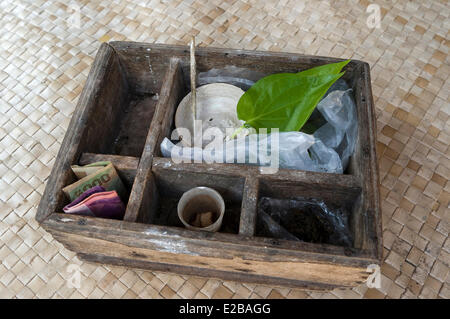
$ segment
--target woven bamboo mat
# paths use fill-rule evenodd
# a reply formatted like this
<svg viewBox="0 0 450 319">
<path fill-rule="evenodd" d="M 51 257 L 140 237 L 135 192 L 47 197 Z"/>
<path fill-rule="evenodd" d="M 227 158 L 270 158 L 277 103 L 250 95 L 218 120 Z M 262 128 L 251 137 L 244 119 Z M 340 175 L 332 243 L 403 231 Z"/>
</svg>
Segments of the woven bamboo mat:
<svg viewBox="0 0 450 319">
<path fill-rule="evenodd" d="M 366 0 L 330 1 L 249 1 L 237 0 L 187 1 L 141 0 L 89 1 L 1 0 L 0 5 L 0 291 L 1 298 L 78 298 L 212 298 L 216 297 L 267 298 L 373 298 L 450 297 L 449 275 L 450 251 L 449 231 L 450 167 L 450 125 L 449 6 L 447 1 L 370 1 Z M 384 262 L 382 267 L 381 289 L 369 288 L 365 285 L 350 289 L 321 293 L 227 282 L 85 263 L 57 242 L 34 221 L 37 206 L 94 56 L 101 42 L 112 40 L 125 40 L 174 44 L 187 44 L 192 33 L 202 46 L 208 46 L 293 52 L 364 60 L 370 63 L 378 126 L 378 146 L 383 216 Z M 81 274 L 80 289 L 69 285 L 74 267 L 79 267 Z M 376 24 L 377 11 L 382 19 Z"/>
</svg>

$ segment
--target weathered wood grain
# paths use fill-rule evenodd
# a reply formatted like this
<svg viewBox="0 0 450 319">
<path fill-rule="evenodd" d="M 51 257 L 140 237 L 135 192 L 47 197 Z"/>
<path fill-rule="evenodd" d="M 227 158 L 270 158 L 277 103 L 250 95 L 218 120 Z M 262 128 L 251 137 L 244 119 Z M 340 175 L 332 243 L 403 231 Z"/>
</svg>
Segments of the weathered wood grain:
<svg viewBox="0 0 450 319">
<path fill-rule="evenodd" d="M 254 236 L 255 232 L 257 215 L 257 210 L 259 190 L 259 179 L 255 177 L 247 177 L 245 181 L 243 196 L 242 206 L 240 219 L 239 234 L 246 236 Z"/>
<path fill-rule="evenodd" d="M 381 260 L 383 251 L 382 238 L 381 205 L 380 206 L 379 184 L 378 165 L 376 153 L 376 123 L 375 108 L 370 83 L 370 66 L 366 62 L 360 65 L 362 76 L 361 85 L 362 95 L 359 101 L 362 102 L 363 117 L 367 117 L 367 124 L 366 135 L 367 139 L 368 154 L 359 160 L 364 164 L 363 169 L 361 169 L 362 175 L 361 179 L 363 184 L 363 195 L 365 195 L 369 207 L 366 213 L 368 217 L 365 221 L 366 224 L 364 229 L 368 229 L 368 233 L 364 236 L 366 241 L 368 242 L 365 246 L 371 251 L 377 259 Z M 367 148 L 363 148 L 366 152 Z"/>
<path fill-rule="evenodd" d="M 198 47 L 196 50 L 196 56 L 197 72 L 203 72 L 215 68 L 222 68 L 230 65 L 251 70 L 257 71 L 263 75 L 280 72 L 298 72 L 305 69 L 329 63 L 343 61 L 343 59 L 316 56 L 312 56 L 289 53 L 259 51 L 241 50 L 207 47 L 209 48 Z M 157 44 L 153 44 L 134 42 L 119 41 L 109 43 L 114 48 L 121 58 L 126 69 L 130 84 L 136 92 L 159 92 L 160 82 L 151 82 L 144 80 L 155 74 L 160 73 L 169 63 L 170 56 L 179 58 L 183 70 L 184 80 L 189 90 L 190 63 L 189 50 L 188 46 Z M 359 61 L 353 60 L 346 66 L 347 73 L 343 77 L 349 79 L 354 76 L 353 72 L 354 68 L 358 65 Z"/>
<path fill-rule="evenodd" d="M 103 264 L 109 264 L 127 267 L 131 264 L 136 268 L 171 273 L 177 273 L 182 275 L 199 276 L 215 279 L 240 282 L 240 283 L 259 284 L 267 286 L 284 288 L 286 287 L 299 288 L 307 290 L 331 290 L 344 287 L 343 285 L 329 284 L 324 284 L 316 282 L 295 280 L 278 277 L 272 277 L 253 274 L 246 272 L 242 273 L 231 271 L 223 271 L 215 269 L 203 268 L 199 271 L 199 267 L 179 265 L 170 264 L 159 262 L 143 261 L 134 259 L 120 258 L 93 254 L 80 253 L 76 255 L 81 259 L 89 262 L 93 262 Z"/>
<path fill-rule="evenodd" d="M 374 110 L 373 99 L 370 87 L 370 77 L 369 64 L 363 63 L 358 67 L 361 75 L 355 82 L 354 88 L 358 119 L 358 135 L 354 155 L 355 174 L 361 182 L 362 191 L 361 196 L 355 204 L 353 211 L 353 227 L 355 238 L 355 247 L 371 252 L 375 256 L 380 259 L 382 258 L 381 231 L 381 210 L 379 202 L 379 191 L 378 168 L 376 158 L 376 119 L 374 115 Z"/>
<path fill-rule="evenodd" d="M 231 164 L 176 163 L 168 158 L 155 157 L 153 161 L 153 172 L 167 171 L 167 173 L 176 176 L 177 172 L 187 172 L 196 173 L 200 176 L 206 174 L 218 176 L 229 176 L 252 177 L 260 179 L 261 182 L 259 187 L 265 192 L 266 196 L 289 198 L 305 197 L 322 198 L 339 203 L 343 203 L 355 199 L 361 190 L 360 182 L 352 175 L 333 174 L 295 170 L 281 169 L 275 174 L 262 174 L 258 166 Z M 190 182 L 195 184 L 195 178 Z M 209 183 L 214 184 L 211 180 Z"/>
<path fill-rule="evenodd" d="M 88 254 L 145 261 L 212 269 L 242 273 L 250 273 L 295 280 L 310 281 L 326 284 L 350 285 L 363 280 L 367 277 L 366 268 L 374 260 L 355 257 L 306 252 L 301 250 L 288 250 L 266 245 L 263 241 L 253 240 L 227 234 L 212 234 L 217 235 L 215 240 L 210 240 L 204 232 L 196 232 L 179 229 L 140 224 L 133 224 L 110 220 L 102 220 L 77 216 L 71 216 L 55 214 L 44 222 L 44 227 L 50 231 L 52 235 L 72 250 Z M 104 227 L 111 226 L 111 222 L 116 224 L 115 231 L 105 234 Z M 251 240 L 252 244 L 247 244 Z"/>
<path fill-rule="evenodd" d="M 180 253 L 173 253 L 158 249 L 151 251 L 147 249 L 135 248 L 131 251 L 128 246 L 110 241 L 72 234 L 52 232 L 52 235 L 60 241 L 65 243 L 68 249 L 85 253 L 95 255 L 101 260 L 101 256 L 124 259 L 128 259 L 132 267 L 141 266 L 140 262 L 149 262 L 174 266 L 195 267 L 198 275 L 202 275 L 203 269 L 208 269 L 210 274 L 216 271 L 225 272 L 232 272 L 242 274 L 256 274 L 262 276 L 284 278 L 286 282 L 295 281 L 306 281 L 315 282 L 324 285 L 345 286 L 349 287 L 365 280 L 369 274 L 365 272 L 365 268 L 351 267 L 332 264 L 294 262 L 287 260 L 279 261 L 253 260 L 243 257 L 236 257 L 232 259 L 227 259 L 219 257 L 211 258 Z"/>
<path fill-rule="evenodd" d="M 211 174 L 204 171 L 203 172 L 177 171 L 166 169 L 158 169 L 153 166 L 153 172 L 156 177 L 156 180 L 159 191 L 163 194 L 169 197 L 181 197 L 182 194 L 192 188 L 199 186 L 211 187 L 218 191 L 225 199 L 236 202 L 241 202 L 243 193 L 244 179 L 241 177 L 233 176 L 229 176 L 225 174 L 217 174 L 212 178 Z"/>
<path fill-rule="evenodd" d="M 56 213 L 51 215 L 42 225 L 48 229 L 71 232 L 88 236 L 97 236 L 106 240 L 114 240 L 122 243 L 127 242 L 131 247 L 154 248 L 161 243 L 167 242 L 167 248 L 174 247 L 181 239 L 190 246 L 186 246 L 179 252 L 197 254 L 207 257 L 221 256 L 225 258 L 231 249 L 238 249 L 242 255 L 259 252 L 261 260 L 281 260 L 288 255 L 295 260 L 312 261 L 360 266 L 375 260 L 367 252 L 360 254 L 359 250 L 348 247 L 344 247 L 325 244 L 315 244 L 303 242 L 257 237 L 237 236 L 233 234 L 225 233 L 198 232 L 182 228 L 161 226 L 89 217 Z M 200 252 L 192 249 L 199 249 L 203 248 Z M 154 244 L 150 243 L 154 240 Z"/>
</svg>

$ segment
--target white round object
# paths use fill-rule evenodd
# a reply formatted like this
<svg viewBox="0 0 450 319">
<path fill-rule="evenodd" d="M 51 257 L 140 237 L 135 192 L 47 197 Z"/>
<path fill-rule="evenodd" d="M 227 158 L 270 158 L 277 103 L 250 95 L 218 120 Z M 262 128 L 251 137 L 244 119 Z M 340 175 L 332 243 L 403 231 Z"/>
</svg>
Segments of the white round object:
<svg viewBox="0 0 450 319">
<path fill-rule="evenodd" d="M 196 106 L 197 120 L 202 120 L 202 135 L 208 128 L 215 127 L 220 129 L 225 137 L 227 128 L 231 128 L 236 129 L 243 125 L 244 121 L 238 120 L 236 108 L 239 100 L 244 93 L 244 91 L 238 87 L 224 83 L 207 84 L 197 88 L 196 92 L 197 108 Z M 193 139 L 193 118 L 191 96 L 191 92 L 183 98 L 178 107 L 175 116 L 175 124 L 176 128 L 187 128 L 191 133 L 191 141 L 186 140 L 186 138 L 182 138 L 182 144 L 186 146 L 190 146 Z M 206 146 L 211 140 L 203 140 L 202 147 Z"/>
<path fill-rule="evenodd" d="M 213 232 L 217 232 L 221 226 L 225 211 L 225 204 L 221 195 L 215 190 L 211 188 L 202 186 L 191 189 L 184 193 L 183 194 L 178 203 L 177 208 L 178 217 L 187 229 L 194 230 L 200 230 Z M 190 224 L 192 217 L 199 213 L 203 213 L 204 212 L 213 212 L 215 219 L 211 225 L 204 227 L 197 227 Z"/>
</svg>

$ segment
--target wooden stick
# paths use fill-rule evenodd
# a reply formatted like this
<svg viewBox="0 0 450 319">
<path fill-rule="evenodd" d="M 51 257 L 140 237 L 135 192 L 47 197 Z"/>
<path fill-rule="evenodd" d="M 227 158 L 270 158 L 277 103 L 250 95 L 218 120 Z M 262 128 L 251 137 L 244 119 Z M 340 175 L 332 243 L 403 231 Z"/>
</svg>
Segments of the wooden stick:
<svg viewBox="0 0 450 319">
<path fill-rule="evenodd" d="M 196 70 L 195 49 L 195 38 L 193 35 L 190 45 L 190 70 L 191 92 L 192 109 L 193 117 L 193 128 L 194 144 L 195 146 L 196 134 L 196 121 L 197 117 L 196 102 Z"/>
</svg>

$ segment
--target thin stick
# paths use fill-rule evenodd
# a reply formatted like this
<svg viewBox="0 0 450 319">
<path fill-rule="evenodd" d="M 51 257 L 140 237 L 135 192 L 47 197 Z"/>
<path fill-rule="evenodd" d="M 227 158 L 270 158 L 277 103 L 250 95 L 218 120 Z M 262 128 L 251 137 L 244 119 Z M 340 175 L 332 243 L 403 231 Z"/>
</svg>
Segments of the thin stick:
<svg viewBox="0 0 450 319">
<path fill-rule="evenodd" d="M 197 118 L 196 95 L 196 71 L 195 50 L 195 37 L 192 37 L 192 39 L 190 45 L 190 70 L 191 92 L 192 109 L 193 117 L 193 128 L 194 140 L 195 142 L 196 134 L 196 127 L 195 123 Z"/>
</svg>

